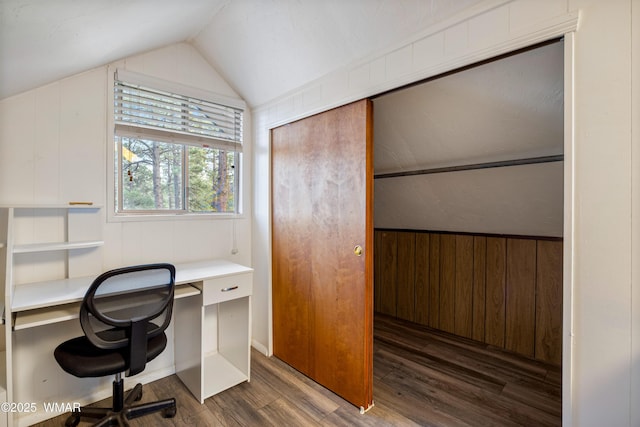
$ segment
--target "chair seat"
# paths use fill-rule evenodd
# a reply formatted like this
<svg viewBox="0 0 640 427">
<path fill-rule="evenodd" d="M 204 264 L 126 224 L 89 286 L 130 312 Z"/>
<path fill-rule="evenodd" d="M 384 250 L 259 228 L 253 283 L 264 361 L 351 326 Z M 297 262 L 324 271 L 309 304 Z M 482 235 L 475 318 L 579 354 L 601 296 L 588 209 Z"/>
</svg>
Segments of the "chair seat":
<svg viewBox="0 0 640 427">
<path fill-rule="evenodd" d="M 55 358 L 60 366 L 68 373 L 78 377 L 99 377 L 117 374 L 129 370 L 129 348 L 124 348 L 113 350 L 105 350 L 95 347 L 84 335 L 64 342 L 57 347 L 54 352 Z M 156 357 L 165 349 L 167 342 L 166 334 L 162 333 L 150 339 L 147 341 L 147 363 Z"/>
</svg>

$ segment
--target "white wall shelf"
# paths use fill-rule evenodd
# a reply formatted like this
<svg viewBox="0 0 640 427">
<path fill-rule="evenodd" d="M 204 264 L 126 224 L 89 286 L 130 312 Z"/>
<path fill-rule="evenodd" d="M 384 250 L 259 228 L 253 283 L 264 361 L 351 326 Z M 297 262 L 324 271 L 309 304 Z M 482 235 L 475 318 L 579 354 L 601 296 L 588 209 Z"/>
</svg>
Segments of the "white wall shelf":
<svg viewBox="0 0 640 427">
<path fill-rule="evenodd" d="M 0 387 L 4 392 L 4 401 L 13 402 L 20 398 L 16 385 L 20 380 L 17 369 L 20 365 L 20 358 L 17 354 L 20 346 L 14 334 L 22 329 L 33 328 L 78 317 L 78 305 L 92 279 L 102 271 L 102 255 L 97 249 L 103 245 L 100 206 L 84 202 L 80 204 L 54 204 L 34 205 L 28 204 L 0 205 L 0 246 L 4 263 L 0 268 L 4 275 L 2 306 L 5 342 L 5 359 L 0 370 Z M 20 424 L 23 418 L 20 414 L 7 413 L 5 418 L 0 418 L 0 427 L 5 420 L 8 425 Z M 50 308 L 52 295 L 61 300 Z"/>
<path fill-rule="evenodd" d="M 89 209 L 98 210 L 102 208 L 102 205 L 86 204 L 19 204 L 11 205 L 1 204 L 0 209 L 4 208 L 25 209 L 34 209 L 38 210 L 53 209 Z"/>
<path fill-rule="evenodd" d="M 41 243 L 20 245 L 15 245 L 13 248 L 13 254 L 22 253 L 30 253 L 65 250 L 82 249 L 102 246 L 105 242 L 97 240 L 92 241 L 66 242 Z"/>
</svg>

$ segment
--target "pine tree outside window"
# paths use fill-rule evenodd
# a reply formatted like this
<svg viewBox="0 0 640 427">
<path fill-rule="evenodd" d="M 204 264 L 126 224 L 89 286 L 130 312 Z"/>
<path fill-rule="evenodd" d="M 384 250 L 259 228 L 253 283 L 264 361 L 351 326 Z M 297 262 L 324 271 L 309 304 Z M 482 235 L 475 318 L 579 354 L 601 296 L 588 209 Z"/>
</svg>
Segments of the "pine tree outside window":
<svg viewBox="0 0 640 427">
<path fill-rule="evenodd" d="M 155 88 L 125 80 L 127 73 L 119 80 L 117 71 L 114 82 L 115 196 L 116 213 L 124 214 L 213 213 L 236 214 L 239 210 L 239 183 L 242 145 L 243 109 Z"/>
</svg>

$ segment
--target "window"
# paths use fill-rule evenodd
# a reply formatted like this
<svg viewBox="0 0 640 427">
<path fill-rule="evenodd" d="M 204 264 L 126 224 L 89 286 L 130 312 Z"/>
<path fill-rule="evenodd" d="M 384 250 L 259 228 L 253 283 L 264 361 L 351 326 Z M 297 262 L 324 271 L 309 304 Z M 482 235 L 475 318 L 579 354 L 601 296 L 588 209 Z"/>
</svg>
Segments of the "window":
<svg viewBox="0 0 640 427">
<path fill-rule="evenodd" d="M 126 80 L 123 71 L 118 71 L 114 79 L 115 203 L 117 213 L 239 213 L 239 175 L 242 145 L 243 110 L 237 107 L 224 105 L 183 94 L 152 88 L 148 84 L 132 83 L 137 79 Z"/>
</svg>

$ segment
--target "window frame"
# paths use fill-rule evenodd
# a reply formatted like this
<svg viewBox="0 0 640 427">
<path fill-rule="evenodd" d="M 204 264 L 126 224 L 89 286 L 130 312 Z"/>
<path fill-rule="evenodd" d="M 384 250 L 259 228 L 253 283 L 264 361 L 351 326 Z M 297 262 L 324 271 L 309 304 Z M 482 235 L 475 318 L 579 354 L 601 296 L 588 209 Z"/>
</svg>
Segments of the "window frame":
<svg viewBox="0 0 640 427">
<path fill-rule="evenodd" d="M 247 123 L 246 118 L 246 103 L 240 99 L 228 97 L 185 85 L 109 66 L 108 71 L 107 161 L 108 178 L 107 183 L 107 220 L 111 222 L 148 220 L 197 219 L 220 219 L 243 217 L 243 193 L 244 179 L 243 154 Z M 122 179 L 118 176 L 122 161 L 121 142 L 116 140 L 117 136 L 115 118 L 115 88 L 116 74 L 118 80 L 188 97 L 206 100 L 220 105 L 242 110 L 242 140 L 237 143 L 230 141 L 228 142 L 241 148 L 236 150 L 226 149 L 226 152 L 233 152 L 235 156 L 233 178 L 235 212 L 192 212 L 188 211 L 189 195 L 189 158 L 188 151 L 190 147 L 213 148 L 225 149 L 207 142 L 207 138 L 201 138 L 201 144 L 179 140 L 179 136 L 174 140 L 170 138 L 159 138 L 161 131 L 140 132 L 140 136 L 154 141 L 182 145 L 182 168 L 183 192 L 182 197 L 183 209 L 141 210 L 121 210 L 122 202 Z M 169 131 L 165 133 L 173 138 L 176 133 Z M 133 136 L 125 132 L 119 136 Z"/>
</svg>

